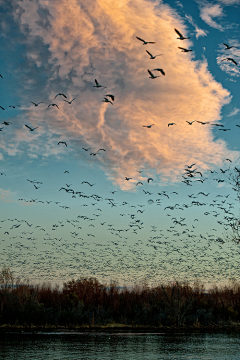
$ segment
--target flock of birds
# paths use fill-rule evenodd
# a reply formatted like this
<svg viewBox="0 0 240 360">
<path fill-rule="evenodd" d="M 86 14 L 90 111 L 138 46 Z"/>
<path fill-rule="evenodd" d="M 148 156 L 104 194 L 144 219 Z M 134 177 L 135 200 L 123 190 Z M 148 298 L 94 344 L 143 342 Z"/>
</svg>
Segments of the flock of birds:
<svg viewBox="0 0 240 360">
<path fill-rule="evenodd" d="M 174 279 L 179 275 L 182 279 L 199 278 L 207 282 L 222 280 L 222 275 L 237 276 L 237 265 L 240 250 L 219 236 L 219 231 L 229 231 L 233 222 L 237 220 L 235 213 L 236 201 L 231 195 L 223 192 L 214 196 L 204 190 L 199 191 L 199 185 L 208 188 L 204 181 L 215 181 L 218 185 L 227 181 L 231 172 L 240 172 L 237 167 L 230 169 L 231 159 L 225 159 L 219 171 L 209 169 L 209 176 L 204 178 L 202 172 L 198 170 L 195 163 L 185 166 L 182 176 L 182 182 L 188 187 L 195 187 L 187 195 L 187 201 L 181 202 L 182 196 L 179 192 L 163 190 L 155 192 L 155 178 L 146 176 L 147 182 L 136 181 L 136 186 L 142 190 L 145 201 L 139 203 L 137 193 L 134 199 L 125 193 L 126 202 L 122 200 L 122 191 L 107 189 L 99 194 L 98 184 L 82 179 L 76 186 L 65 179 L 71 176 L 67 169 L 56 177 L 63 182 L 55 195 L 61 199 L 42 199 L 41 190 L 45 185 L 42 181 L 26 179 L 30 186 L 29 193 L 37 191 L 39 197 L 19 198 L 19 204 L 32 206 L 33 210 L 43 206 L 50 206 L 51 218 L 43 224 L 40 219 L 37 224 L 17 217 L 1 219 L 0 223 L 2 231 L 0 261 L 5 262 L 20 275 L 26 274 L 34 279 L 62 280 L 80 276 L 95 276 L 103 280 L 120 278 L 126 283 L 157 280 Z M 147 71 L 151 80 L 166 74 L 163 69 L 157 67 Z M 96 152 L 84 147 L 81 149 L 93 156 L 105 153 L 107 149 L 99 148 Z M 114 105 L 115 95 L 106 93 L 102 101 Z M 69 101 L 64 93 L 57 93 L 54 99 L 60 98 L 71 106 L 75 98 Z M 195 122 L 204 125 L 211 123 L 194 120 L 185 122 L 192 126 Z M 95 79 L 94 88 L 107 88 Z M 190 39 L 174 29 L 180 40 Z M 46 107 L 59 109 L 59 105 L 54 101 Z M 151 61 L 162 54 L 154 55 L 146 49 Z M 156 43 L 137 37 L 144 45 Z M 227 131 L 222 124 L 211 124 L 220 130 Z M 26 128 L 31 132 L 39 128 L 25 124 Z M 238 64 L 234 59 L 228 57 L 221 60 Z M 66 218 L 63 210 L 69 211 L 73 218 Z M 30 101 L 35 108 L 44 103 Z M 0 175 L 7 181 L 8 174 L 1 171 Z M 66 141 L 59 141 L 57 145 L 68 146 Z M 193 51 L 182 47 L 178 47 L 183 52 Z M 227 51 L 234 47 L 224 43 Z M 4 126 L 13 125 L 8 121 L 3 121 Z M 178 125 L 175 123 L 168 123 L 168 127 Z M 150 129 L 154 124 L 142 126 Z M 126 176 L 125 181 L 134 180 L 130 177 Z M 21 105 L 9 105 L 14 109 Z M 6 107 L 0 106 L 3 111 Z M 226 163 L 230 166 L 224 168 Z M 0 131 L 5 130 L 1 126 Z"/>
</svg>

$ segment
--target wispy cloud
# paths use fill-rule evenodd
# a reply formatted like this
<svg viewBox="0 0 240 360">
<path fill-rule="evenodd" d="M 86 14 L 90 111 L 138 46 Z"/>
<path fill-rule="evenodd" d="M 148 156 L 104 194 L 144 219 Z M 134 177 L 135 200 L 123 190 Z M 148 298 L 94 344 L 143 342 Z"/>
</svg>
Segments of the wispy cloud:
<svg viewBox="0 0 240 360">
<path fill-rule="evenodd" d="M 205 3 L 201 5 L 200 10 L 200 16 L 203 21 L 211 27 L 215 28 L 221 31 L 223 31 L 224 30 L 222 26 L 212 19 L 215 18 L 222 18 L 220 17 L 224 16 L 223 9 L 220 4 L 217 4 Z"/>
<path fill-rule="evenodd" d="M 236 115 L 240 112 L 240 109 L 235 107 L 228 116 L 229 117 Z"/>
<path fill-rule="evenodd" d="M 16 1 L 15 20 L 19 25 L 22 32 L 26 33 L 27 55 L 25 77 L 30 68 L 42 67 L 47 82 L 36 85 L 36 81 L 28 84 L 37 101 L 41 101 L 37 93 L 45 94 L 44 105 L 38 108 L 31 107 L 23 113 L 29 124 L 40 126 L 34 134 L 21 127 L 14 133 L 17 146 L 20 150 L 23 142 L 31 154 L 59 154 L 73 152 L 75 156 L 86 157 L 86 153 L 82 150 L 82 146 L 90 146 L 92 151 L 105 147 L 106 152 L 94 157 L 87 155 L 89 161 L 102 167 L 110 179 L 123 188 L 129 188 L 136 181 L 142 178 L 137 171 L 141 168 L 161 175 L 163 179 L 175 180 L 187 163 L 193 161 L 198 163 L 198 168 L 204 170 L 211 164 L 220 164 L 222 159 L 229 152 L 224 141 L 214 141 L 210 126 L 204 126 L 196 122 L 190 126 L 185 121 L 219 121 L 222 106 L 230 101 L 230 94 L 213 77 L 209 71 L 206 61 L 194 61 L 194 53 L 188 54 L 182 53 L 177 47 L 183 45 L 177 38 L 173 28 L 177 28 L 187 36 L 187 30 L 177 14 L 169 6 L 144 0 L 122 0 L 114 4 L 106 0 L 94 0 L 90 2 L 83 0 L 64 0 L 47 2 L 43 0 L 24 1 Z M 55 101 L 59 107 L 46 108 L 58 92 L 65 92 L 69 99 L 76 98 L 70 106 L 59 97 Z M 206 6 L 202 16 L 211 22 L 212 17 L 222 15 L 221 6 L 211 6 L 209 19 Z M 161 67 L 167 75 L 151 80 L 146 69 L 152 70 Z M 115 100 L 113 105 L 101 101 L 106 93 L 115 94 Z M 57 146 L 56 136 L 63 141 L 67 141 L 68 147 L 63 149 Z M 106 90 L 94 88 L 94 79 L 98 79 L 100 84 L 107 86 Z M 145 46 L 135 36 L 157 43 Z M 153 55 L 161 53 L 164 54 L 152 61 L 146 51 L 150 51 Z M 193 46 L 191 41 L 185 39 L 184 48 Z M 48 68 L 43 68 L 43 57 L 48 58 Z M 21 94 L 26 101 L 30 101 L 29 92 Z M 124 181 L 126 175 L 135 179 L 132 183 Z M 149 129 L 142 126 L 155 124 Z M 168 127 L 168 122 L 178 124 Z M 231 152 L 232 159 L 238 154 Z"/>
<path fill-rule="evenodd" d="M 208 32 L 207 30 L 204 30 L 198 27 L 194 21 L 191 15 L 187 15 L 186 13 L 185 17 L 189 23 L 195 27 L 196 38 L 198 39 L 200 37 L 207 36 Z"/>
</svg>

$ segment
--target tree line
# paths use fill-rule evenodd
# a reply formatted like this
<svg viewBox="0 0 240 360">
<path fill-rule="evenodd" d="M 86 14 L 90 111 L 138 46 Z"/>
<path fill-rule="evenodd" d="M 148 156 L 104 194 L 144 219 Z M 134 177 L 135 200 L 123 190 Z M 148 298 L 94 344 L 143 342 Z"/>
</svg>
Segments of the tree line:
<svg viewBox="0 0 240 360">
<path fill-rule="evenodd" d="M 151 327 L 208 326 L 218 325 L 222 326 L 240 323 L 240 284 L 233 281 L 227 286 L 219 288 L 215 286 L 212 290 L 206 291 L 203 285 L 196 283 L 191 286 L 187 283 L 177 281 L 171 284 L 163 284 L 153 287 L 145 285 L 121 288 L 114 283 L 102 284 L 95 278 L 81 278 L 64 283 L 62 288 L 48 284 L 35 285 L 25 284 L 18 281 L 14 283 L 13 275 L 9 268 L 4 267 L 0 273 L 0 320 L 0 325 L 23 326 L 54 326 L 74 327 L 81 326 L 92 327 L 114 325 L 130 326 L 134 327 L 141 326 Z"/>
</svg>

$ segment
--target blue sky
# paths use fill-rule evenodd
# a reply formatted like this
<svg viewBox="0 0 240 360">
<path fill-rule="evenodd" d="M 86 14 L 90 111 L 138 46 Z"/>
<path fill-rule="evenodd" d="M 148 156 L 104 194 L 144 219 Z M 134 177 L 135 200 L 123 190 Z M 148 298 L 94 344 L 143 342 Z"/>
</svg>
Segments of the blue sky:
<svg viewBox="0 0 240 360">
<path fill-rule="evenodd" d="M 115 280 L 122 284 L 146 282 L 152 284 L 162 281 L 185 280 L 192 282 L 198 279 L 207 284 L 227 282 L 231 278 L 238 278 L 239 247 L 227 239 L 231 236 L 230 222 L 239 216 L 239 205 L 228 178 L 240 161 L 239 156 L 240 109 L 239 104 L 240 49 L 239 28 L 240 2 L 236 0 L 208 1 L 172 1 L 122 0 L 113 6 L 108 0 L 95 0 L 88 4 L 82 0 L 38 1 L 15 1 L 10 4 L 0 2 L 2 16 L 0 43 L 3 50 L 0 62 L 1 129 L 0 136 L 0 174 L 1 227 L 0 262 L 11 267 L 16 276 L 36 281 L 48 281 L 59 282 L 82 276 L 95 276 L 101 281 Z M 174 28 L 190 39 L 179 40 Z M 145 45 L 137 37 L 154 43 Z M 159 56 L 152 60 L 146 50 L 151 54 Z M 148 70 L 159 77 L 152 79 Z M 186 53 L 177 47 L 193 50 Z M 233 47 L 227 50 L 223 42 Z M 95 78 L 102 87 L 96 87 Z"/>
</svg>

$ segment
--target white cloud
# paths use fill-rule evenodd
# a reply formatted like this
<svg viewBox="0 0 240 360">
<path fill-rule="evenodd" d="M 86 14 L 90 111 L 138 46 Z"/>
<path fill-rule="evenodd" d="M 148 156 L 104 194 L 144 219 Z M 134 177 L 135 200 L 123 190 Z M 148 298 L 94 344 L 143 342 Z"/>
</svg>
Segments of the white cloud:
<svg viewBox="0 0 240 360">
<path fill-rule="evenodd" d="M 211 27 L 215 28 L 221 31 L 223 31 L 223 27 L 215 21 L 212 19 L 216 17 L 220 18 L 224 15 L 223 10 L 223 8 L 219 5 L 221 4 L 215 4 L 213 5 L 209 3 L 207 4 L 205 4 L 200 7 L 200 16 L 203 21 Z"/>
<path fill-rule="evenodd" d="M 137 170 L 143 167 L 174 181 L 188 162 L 197 161 L 199 170 L 207 169 L 209 164 L 220 164 L 224 156 L 237 157 L 237 153 L 229 152 L 224 141 L 214 141 L 210 126 L 203 126 L 196 122 L 190 126 L 185 122 L 194 120 L 205 121 L 219 121 L 222 106 L 230 101 L 230 93 L 211 76 L 206 61 L 194 61 L 194 53 L 184 54 L 177 47 L 183 45 L 176 37 L 174 30 L 175 26 L 187 36 L 187 31 L 177 15 L 171 8 L 163 4 L 152 3 L 145 0 L 123 0 L 113 4 L 106 0 L 93 0 L 87 3 L 83 0 L 37 1 L 16 1 L 19 10 L 15 12 L 16 21 L 20 24 L 21 31 L 27 32 L 28 57 L 27 70 L 34 66 L 41 66 L 42 59 L 36 43 L 40 39 L 44 45 L 49 67 L 44 88 L 38 88 L 39 93 L 45 93 L 45 104 L 50 103 L 58 91 L 65 91 L 69 99 L 76 97 L 71 106 L 57 97 L 59 109 L 42 107 L 27 111 L 24 116 L 28 116 L 29 126 L 33 120 L 35 125 L 41 124 L 36 133 L 31 133 L 20 128 L 16 133 L 16 146 L 21 149 L 22 144 L 28 144 L 31 154 L 61 154 L 64 150 L 56 145 L 59 140 L 68 141 L 68 151 L 72 151 L 79 157 L 85 156 L 82 146 L 87 145 L 94 151 L 101 147 L 108 151 L 98 156 L 87 158 L 95 167 L 97 162 L 112 180 L 124 189 L 130 187 L 134 184 L 124 181 L 126 175 L 136 180 L 142 179 Z M 167 75 L 151 80 L 146 69 L 151 70 L 157 67 L 162 67 Z M 116 98 L 113 105 L 101 102 L 105 93 L 115 94 Z M 94 78 L 108 88 L 104 90 L 94 88 Z M 210 7 L 212 17 L 222 13 L 220 8 Z M 154 54 L 163 53 L 163 56 L 150 60 L 146 50 Z M 145 46 L 135 36 L 157 43 Z M 191 47 L 191 40 L 184 40 L 184 47 Z M 151 130 L 142 126 L 154 124 Z M 174 122 L 178 125 L 168 127 L 169 122 Z M 31 88 L 36 92 L 33 83 Z M 56 134 L 60 136 L 56 142 Z"/>
<path fill-rule="evenodd" d="M 207 30 L 204 30 L 198 27 L 195 23 L 191 15 L 185 15 L 185 17 L 188 21 L 189 23 L 195 27 L 196 38 L 198 39 L 200 37 L 207 36 L 208 32 Z"/>
<path fill-rule="evenodd" d="M 228 116 L 229 117 L 233 116 L 239 113 L 240 111 L 240 109 L 235 107 Z"/>
</svg>

